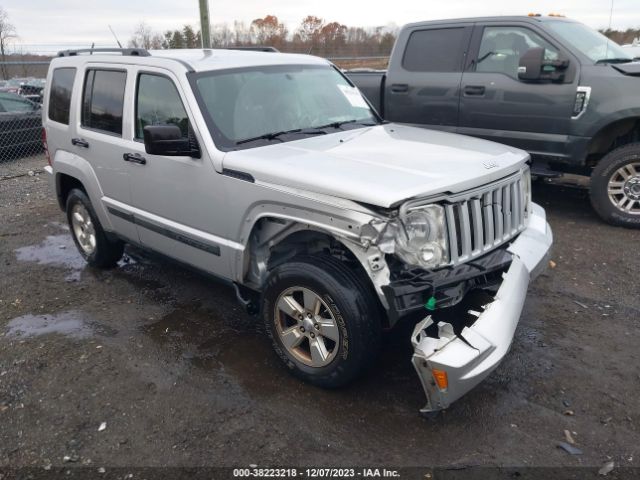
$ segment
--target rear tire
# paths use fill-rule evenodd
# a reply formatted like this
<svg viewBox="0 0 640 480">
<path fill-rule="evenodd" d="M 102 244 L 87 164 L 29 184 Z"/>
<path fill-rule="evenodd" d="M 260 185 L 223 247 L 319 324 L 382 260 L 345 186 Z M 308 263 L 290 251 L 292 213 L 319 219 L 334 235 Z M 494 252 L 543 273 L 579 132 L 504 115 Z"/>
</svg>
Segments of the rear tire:
<svg viewBox="0 0 640 480">
<path fill-rule="evenodd" d="M 71 189 L 66 201 L 66 212 L 72 237 L 80 253 L 91 266 L 104 269 L 114 267 L 121 258 L 124 250 L 124 243 L 120 241 L 114 241 L 107 238 L 88 197 L 85 192 L 79 189 Z"/>
<path fill-rule="evenodd" d="M 595 168 L 592 173 L 590 195 L 592 206 L 601 218 L 611 224 L 631 228 L 640 228 L 640 143 L 633 143 L 615 149 L 605 156 Z"/>
<path fill-rule="evenodd" d="M 335 388 L 345 385 L 354 379 L 373 363 L 379 349 L 381 330 L 380 306 L 371 285 L 356 272 L 350 269 L 343 263 L 329 256 L 300 256 L 271 270 L 263 291 L 261 306 L 266 330 L 278 355 L 292 374 L 305 381 L 324 388 Z"/>
</svg>

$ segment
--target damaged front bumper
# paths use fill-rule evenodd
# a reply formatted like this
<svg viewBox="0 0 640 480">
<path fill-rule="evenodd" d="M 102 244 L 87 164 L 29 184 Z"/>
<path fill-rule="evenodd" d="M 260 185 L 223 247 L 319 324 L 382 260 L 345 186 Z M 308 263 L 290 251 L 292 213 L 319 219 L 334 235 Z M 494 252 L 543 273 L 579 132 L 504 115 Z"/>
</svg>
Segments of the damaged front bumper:
<svg viewBox="0 0 640 480">
<path fill-rule="evenodd" d="M 478 302 L 477 306 L 467 313 L 478 318 L 463 328 L 457 336 L 451 323 L 436 322 L 430 315 L 416 325 L 412 337 L 414 351 L 412 362 L 418 374 L 427 397 L 427 404 L 420 412 L 425 413 L 444 409 L 487 377 L 505 356 L 511 344 L 523 307 L 529 282 L 545 269 L 552 241 L 552 234 L 543 209 L 533 203 L 532 215 L 528 226 L 507 249 L 513 255 L 513 259 L 496 294 L 485 302 Z"/>
</svg>

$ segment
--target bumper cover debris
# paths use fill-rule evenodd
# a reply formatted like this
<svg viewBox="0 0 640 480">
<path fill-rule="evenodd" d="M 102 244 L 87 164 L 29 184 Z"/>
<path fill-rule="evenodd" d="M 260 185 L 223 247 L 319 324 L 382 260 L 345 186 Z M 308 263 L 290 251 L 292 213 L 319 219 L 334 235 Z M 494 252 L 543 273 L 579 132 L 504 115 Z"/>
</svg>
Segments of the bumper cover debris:
<svg viewBox="0 0 640 480">
<path fill-rule="evenodd" d="M 464 327 L 457 336 L 451 323 L 435 322 L 430 315 L 416 325 L 412 337 L 414 352 L 412 361 L 427 396 L 427 404 L 420 412 L 425 413 L 445 409 L 487 377 L 505 356 L 511 344 L 523 307 L 529 282 L 543 270 L 546 265 L 552 241 L 552 234 L 542 208 L 534 204 L 531 218 L 528 226 L 511 245 L 508 250 L 514 257 L 493 300 L 468 312 L 478 319 L 470 325 Z"/>
</svg>

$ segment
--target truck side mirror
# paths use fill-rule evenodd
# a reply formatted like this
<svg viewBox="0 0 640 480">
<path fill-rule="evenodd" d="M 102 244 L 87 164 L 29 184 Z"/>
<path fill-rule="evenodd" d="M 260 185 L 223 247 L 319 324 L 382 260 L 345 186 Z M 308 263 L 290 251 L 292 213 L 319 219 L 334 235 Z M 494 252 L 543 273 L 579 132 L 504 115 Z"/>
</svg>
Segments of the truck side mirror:
<svg viewBox="0 0 640 480">
<path fill-rule="evenodd" d="M 543 81 L 558 82 L 564 81 L 565 75 L 565 71 L 569 65 L 569 60 L 560 58 L 556 60 L 545 60 L 545 48 L 541 47 L 535 47 L 528 50 L 520 57 L 518 71 L 518 79 L 525 82 L 539 82 Z"/>
<path fill-rule="evenodd" d="M 189 139 L 184 137 L 181 130 L 177 125 L 168 124 L 166 125 L 153 125 L 145 126 L 143 130 L 145 149 L 146 153 L 155 155 L 172 156 L 190 156 L 196 158 L 200 158 L 200 153 L 199 149 L 193 147 Z"/>
<path fill-rule="evenodd" d="M 518 71 L 518 78 L 523 81 L 539 81 L 541 77 L 544 59 L 545 48 L 540 47 L 536 47 L 528 50 L 520 57 Z"/>
</svg>

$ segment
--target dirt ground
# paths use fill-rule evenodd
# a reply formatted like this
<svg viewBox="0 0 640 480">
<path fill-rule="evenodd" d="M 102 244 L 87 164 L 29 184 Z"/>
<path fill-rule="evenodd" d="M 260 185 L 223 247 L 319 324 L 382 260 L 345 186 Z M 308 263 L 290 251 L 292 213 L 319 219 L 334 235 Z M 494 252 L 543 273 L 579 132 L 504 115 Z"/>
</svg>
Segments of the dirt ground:
<svg viewBox="0 0 640 480">
<path fill-rule="evenodd" d="M 340 391 L 323 391 L 291 378 L 279 363 L 262 328 L 237 305 L 233 291 L 197 273 L 133 249 L 117 269 L 105 272 L 87 268 L 72 243 L 64 218 L 48 188 L 40 160 L 34 159 L 11 171 L 11 178 L 0 179 L 0 467 L 87 465 L 103 468 L 140 466 L 361 465 L 422 466 L 588 466 L 597 468 L 613 460 L 616 469 L 637 466 L 640 461 L 640 317 L 638 232 L 604 225 L 592 212 L 584 188 L 543 184 L 534 187 L 534 199 L 546 208 L 555 236 L 553 260 L 556 265 L 533 283 L 510 353 L 490 378 L 433 420 L 418 416 L 424 395 L 410 363 L 409 323 L 388 334 L 378 363 L 364 379 Z M 571 455 L 557 446 L 568 430 L 583 455 Z M 12 176 L 32 170 L 34 175 Z"/>
</svg>

